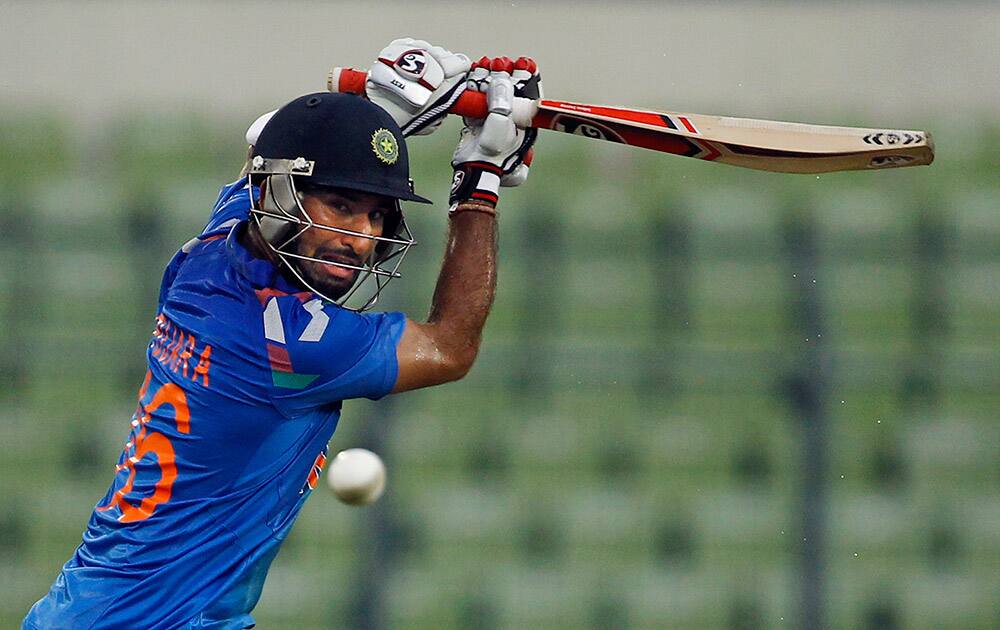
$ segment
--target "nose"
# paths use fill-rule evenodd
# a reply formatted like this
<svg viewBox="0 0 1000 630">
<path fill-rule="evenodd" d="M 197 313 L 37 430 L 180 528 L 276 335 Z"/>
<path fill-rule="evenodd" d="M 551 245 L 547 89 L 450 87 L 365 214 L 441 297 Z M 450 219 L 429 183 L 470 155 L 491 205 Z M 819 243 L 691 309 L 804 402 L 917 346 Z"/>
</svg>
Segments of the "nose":
<svg viewBox="0 0 1000 630">
<path fill-rule="evenodd" d="M 343 229 L 358 233 L 359 235 L 348 234 L 337 232 L 337 239 L 342 246 L 349 247 L 357 254 L 365 257 L 374 244 L 373 236 L 375 236 L 375 229 L 369 216 L 363 212 L 352 215 L 351 219 L 342 225 Z"/>
</svg>

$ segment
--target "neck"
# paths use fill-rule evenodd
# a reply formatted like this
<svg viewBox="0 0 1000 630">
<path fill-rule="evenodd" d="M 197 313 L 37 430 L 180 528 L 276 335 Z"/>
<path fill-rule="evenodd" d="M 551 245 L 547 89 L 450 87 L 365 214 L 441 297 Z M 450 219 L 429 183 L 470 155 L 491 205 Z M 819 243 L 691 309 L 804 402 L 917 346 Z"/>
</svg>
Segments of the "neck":
<svg viewBox="0 0 1000 630">
<path fill-rule="evenodd" d="M 247 227 L 239 236 L 239 242 L 256 258 L 265 260 L 274 265 L 280 275 L 288 282 L 305 290 L 309 290 L 308 287 L 303 286 L 301 282 L 289 269 L 287 265 L 281 259 L 271 248 L 261 234 L 256 223 L 252 219 L 247 222 Z"/>
<path fill-rule="evenodd" d="M 240 243 L 256 258 L 267 260 L 276 266 L 280 267 L 278 258 L 266 242 L 260 232 L 257 226 L 252 219 L 247 222 L 247 226 L 239 238 Z"/>
</svg>

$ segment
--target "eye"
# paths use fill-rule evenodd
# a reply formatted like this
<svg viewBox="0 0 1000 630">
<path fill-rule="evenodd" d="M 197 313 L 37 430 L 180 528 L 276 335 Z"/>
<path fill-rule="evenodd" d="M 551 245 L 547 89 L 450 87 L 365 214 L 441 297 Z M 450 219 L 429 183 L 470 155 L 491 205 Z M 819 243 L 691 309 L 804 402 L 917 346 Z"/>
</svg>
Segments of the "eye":
<svg viewBox="0 0 1000 630">
<path fill-rule="evenodd" d="M 383 222 L 386 215 L 385 211 L 381 210 L 375 210 L 369 213 L 369 219 L 373 222 Z"/>
</svg>

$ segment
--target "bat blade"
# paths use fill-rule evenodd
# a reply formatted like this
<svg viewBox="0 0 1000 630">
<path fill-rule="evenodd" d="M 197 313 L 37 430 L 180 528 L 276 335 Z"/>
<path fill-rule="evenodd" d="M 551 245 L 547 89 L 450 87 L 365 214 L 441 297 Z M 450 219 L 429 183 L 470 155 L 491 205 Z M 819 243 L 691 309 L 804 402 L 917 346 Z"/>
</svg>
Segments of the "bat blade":
<svg viewBox="0 0 1000 630">
<path fill-rule="evenodd" d="M 662 152 L 753 169 L 789 173 L 819 173 L 850 170 L 877 170 L 930 164 L 934 158 L 932 136 L 926 131 L 872 129 L 817 125 L 693 114 L 639 110 L 547 100 L 542 100 L 531 126 L 636 146 Z"/>
</svg>

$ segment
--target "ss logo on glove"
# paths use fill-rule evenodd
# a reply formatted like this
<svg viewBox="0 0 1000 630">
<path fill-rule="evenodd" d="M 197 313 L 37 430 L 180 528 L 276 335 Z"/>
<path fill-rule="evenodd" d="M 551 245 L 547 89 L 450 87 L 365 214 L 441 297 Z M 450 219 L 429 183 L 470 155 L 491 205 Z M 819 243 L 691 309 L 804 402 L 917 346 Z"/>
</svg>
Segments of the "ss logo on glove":
<svg viewBox="0 0 1000 630">
<path fill-rule="evenodd" d="M 402 53 L 396 60 L 394 64 L 398 72 L 409 75 L 414 79 L 419 79 L 423 76 L 426 65 L 425 51 L 415 49 Z"/>
<path fill-rule="evenodd" d="M 453 181 L 451 186 L 450 191 L 453 194 L 458 190 L 462 183 L 464 179 L 464 172 L 460 171 L 455 171 L 453 177 Z"/>
<path fill-rule="evenodd" d="M 404 136 L 430 134 L 436 129 L 447 114 L 449 108 L 460 96 L 465 87 L 465 79 L 472 63 L 465 55 L 456 54 L 422 40 L 403 38 L 393 41 L 379 52 L 376 64 L 370 69 L 365 87 L 365 93 L 369 99 L 387 111 L 399 125 Z"/>
</svg>

